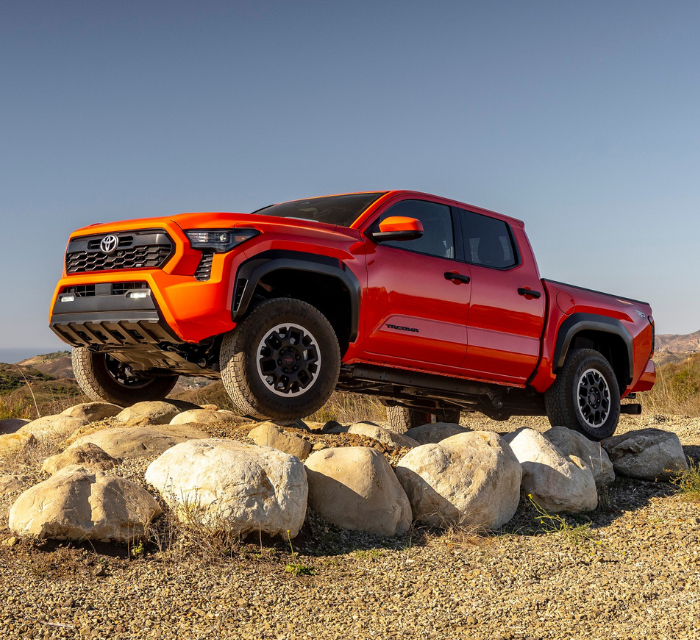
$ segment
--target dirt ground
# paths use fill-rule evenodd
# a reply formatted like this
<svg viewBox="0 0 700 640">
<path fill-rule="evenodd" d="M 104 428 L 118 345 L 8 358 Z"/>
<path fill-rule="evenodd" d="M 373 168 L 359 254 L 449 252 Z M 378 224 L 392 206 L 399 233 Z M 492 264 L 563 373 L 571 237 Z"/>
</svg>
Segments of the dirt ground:
<svg viewBox="0 0 700 640">
<path fill-rule="evenodd" d="M 601 495 L 599 508 L 590 514 L 540 522 L 533 507 L 524 499 L 514 519 L 500 531 L 479 535 L 467 530 L 439 531 L 418 527 L 401 537 L 391 539 L 339 530 L 310 512 L 302 533 L 292 543 L 295 556 L 284 541 L 248 540 L 241 543 L 215 539 L 209 532 L 170 530 L 166 521 L 142 548 L 87 544 L 75 545 L 21 542 L 11 547 L 0 545 L 0 638 L 273 638 L 425 638 L 520 639 L 571 638 L 676 639 L 700 637 L 700 504 L 686 500 L 672 484 L 619 479 Z M 700 418 L 625 417 L 618 432 L 651 426 L 677 432 L 690 459 L 700 461 Z M 467 418 L 462 422 L 473 428 L 506 432 L 525 425 L 546 431 L 548 424 L 539 418 L 520 418 L 498 423 L 484 418 Z M 6 516 L 18 492 L 0 498 L 0 541 L 10 537 Z M 139 481 L 150 459 L 123 464 L 118 473 Z M 29 485 L 41 478 L 36 467 L 26 469 Z"/>
</svg>

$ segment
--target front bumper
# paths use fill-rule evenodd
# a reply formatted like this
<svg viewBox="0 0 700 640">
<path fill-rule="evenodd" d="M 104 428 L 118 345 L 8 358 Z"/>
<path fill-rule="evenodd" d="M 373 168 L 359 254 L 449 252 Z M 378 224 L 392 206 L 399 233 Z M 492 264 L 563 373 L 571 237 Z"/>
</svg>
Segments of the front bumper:
<svg viewBox="0 0 700 640">
<path fill-rule="evenodd" d="M 73 273 L 64 272 L 55 290 L 50 313 L 50 326 L 61 339 L 74 346 L 96 345 L 129 344 L 160 342 L 183 343 L 198 343 L 231 330 L 236 326 L 231 317 L 231 305 L 233 293 L 233 278 L 240 263 L 246 259 L 245 251 L 239 250 L 214 255 L 208 280 L 197 280 L 196 271 L 202 260 L 202 252 L 192 249 L 182 229 L 173 222 L 160 219 L 157 226 L 164 229 L 174 245 L 173 254 L 161 268 L 129 268 Z M 138 300 L 108 294 L 106 286 L 137 284 L 147 287 L 151 298 Z M 64 292 L 76 288 L 99 287 L 102 294 L 83 299 L 78 297 L 71 303 L 61 302 Z M 152 221 L 132 222 L 121 224 L 126 230 L 135 230 L 140 224 L 148 230 L 154 226 Z M 106 233 L 120 230 L 120 225 L 110 225 Z"/>
<path fill-rule="evenodd" d="M 183 342 L 166 323 L 153 298 L 152 292 L 145 283 L 129 283 L 132 287 L 125 287 L 120 283 L 101 283 L 100 285 L 88 287 L 71 287 L 67 289 L 82 289 L 81 293 L 72 292 L 58 294 L 50 320 L 50 327 L 62 340 L 75 347 L 88 346 L 134 346 L 142 344 L 156 344 L 162 342 L 178 343 Z"/>
</svg>

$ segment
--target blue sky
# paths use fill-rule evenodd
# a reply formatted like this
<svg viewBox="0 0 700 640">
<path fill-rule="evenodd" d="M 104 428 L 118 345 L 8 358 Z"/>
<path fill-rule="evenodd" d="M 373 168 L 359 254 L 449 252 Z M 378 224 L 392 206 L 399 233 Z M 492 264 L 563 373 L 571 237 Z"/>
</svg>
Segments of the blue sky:
<svg viewBox="0 0 700 640">
<path fill-rule="evenodd" d="M 275 201 L 354 190 L 409 188 L 440 194 L 524 219 L 543 276 L 650 301 L 661 333 L 686 333 L 700 329 L 699 250 L 700 165 L 700 4 L 693 2 L 270 2 L 35 2 L 0 2 L 0 270 L 0 347 L 60 347 L 47 326 L 48 308 L 70 230 L 94 222 L 202 210 L 249 211 Z"/>
</svg>

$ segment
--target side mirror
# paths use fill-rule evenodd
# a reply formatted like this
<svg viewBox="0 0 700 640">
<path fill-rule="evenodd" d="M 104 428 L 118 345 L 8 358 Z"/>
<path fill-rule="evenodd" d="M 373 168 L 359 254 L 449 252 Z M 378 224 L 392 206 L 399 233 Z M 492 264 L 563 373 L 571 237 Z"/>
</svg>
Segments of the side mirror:
<svg viewBox="0 0 700 640">
<path fill-rule="evenodd" d="M 422 237 L 424 231 L 422 223 L 418 220 L 410 217 L 394 216 L 387 218 L 379 223 L 379 230 L 367 234 L 373 241 L 379 243 L 385 241 L 401 241 L 414 240 Z"/>
</svg>

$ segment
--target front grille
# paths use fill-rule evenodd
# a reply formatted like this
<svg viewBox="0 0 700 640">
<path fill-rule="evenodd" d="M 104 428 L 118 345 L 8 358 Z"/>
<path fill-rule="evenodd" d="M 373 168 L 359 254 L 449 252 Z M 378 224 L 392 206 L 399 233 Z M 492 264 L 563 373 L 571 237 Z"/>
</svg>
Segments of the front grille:
<svg viewBox="0 0 700 640">
<path fill-rule="evenodd" d="M 173 253 L 173 242 L 164 230 L 145 230 L 110 234 L 102 234 L 98 236 L 79 237 L 70 242 L 66 255 L 66 270 L 68 274 L 100 271 L 145 268 L 162 268 Z M 106 253 L 101 250 L 100 244 L 105 235 L 116 235 L 118 242 L 116 250 L 110 253 Z"/>
<path fill-rule="evenodd" d="M 204 250 L 198 266 L 195 272 L 195 278 L 199 281 L 205 281 L 210 279 L 213 261 L 214 251 L 210 250 Z"/>
</svg>

